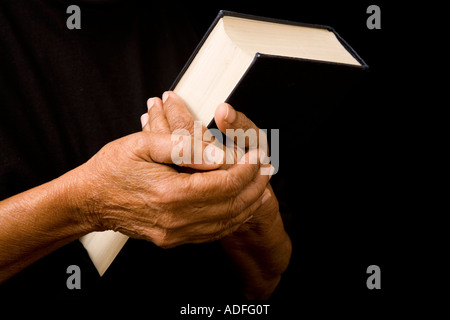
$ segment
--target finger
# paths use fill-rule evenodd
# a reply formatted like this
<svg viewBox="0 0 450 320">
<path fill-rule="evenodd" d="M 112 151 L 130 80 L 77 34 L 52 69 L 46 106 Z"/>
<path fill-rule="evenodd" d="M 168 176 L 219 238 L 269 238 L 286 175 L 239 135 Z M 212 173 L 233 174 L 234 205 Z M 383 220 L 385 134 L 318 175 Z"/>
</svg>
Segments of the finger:
<svg viewBox="0 0 450 320">
<path fill-rule="evenodd" d="M 266 191 L 271 175 L 264 174 L 264 166 L 260 168 L 260 169 L 255 179 L 250 182 L 234 199 L 230 198 L 229 202 L 230 212 L 245 212 L 246 210 L 250 210 L 249 214 L 253 212 L 254 204 L 257 203 L 261 203 L 261 201 L 265 201 L 266 199 L 263 200 L 263 196 L 268 191 Z M 273 173 L 273 167 L 266 165 L 270 169 Z"/>
<path fill-rule="evenodd" d="M 241 218 L 242 220 L 246 219 L 264 202 L 269 198 L 264 196 L 267 195 L 270 197 L 270 193 L 267 189 L 268 184 L 272 174 L 268 175 L 264 173 L 265 169 L 273 173 L 275 169 L 270 165 L 263 165 L 260 169 L 255 178 L 244 188 L 240 192 L 236 197 L 229 197 L 226 201 L 225 205 L 227 209 L 226 211 L 222 213 L 222 219 L 227 220 L 234 216 L 243 215 Z M 217 214 L 212 217 L 215 219 L 220 219 L 221 212 L 217 210 Z"/>
<path fill-rule="evenodd" d="M 168 121 L 170 128 L 171 132 L 178 130 L 186 130 L 192 135 L 194 132 L 194 120 L 192 116 L 186 107 L 182 99 L 172 91 L 166 91 L 163 95 L 163 104 L 164 113 Z"/>
<path fill-rule="evenodd" d="M 170 164 L 174 164 L 199 170 L 211 170 L 219 168 L 225 160 L 225 153 L 220 149 L 211 144 L 197 140 L 190 136 L 184 136 L 172 134 L 150 133 L 142 133 L 138 146 L 135 151 L 137 156 L 154 162 Z"/>
<path fill-rule="evenodd" d="M 187 108 L 184 102 L 177 94 L 172 91 L 165 91 L 163 97 L 164 113 L 168 121 L 170 128 L 171 132 L 175 132 L 178 130 L 187 130 L 189 134 L 194 135 L 197 139 L 202 140 L 203 134 L 207 129 L 203 124 L 198 123 L 197 126 L 200 130 L 196 133 L 194 125 L 196 124 L 193 117 Z M 195 134 L 200 135 L 196 137 Z"/>
<path fill-rule="evenodd" d="M 163 106 L 161 99 L 157 98 L 152 98 L 147 101 L 148 111 L 148 115 L 149 117 L 147 125 L 149 132 L 158 133 L 170 134 L 171 133 L 169 124 L 167 119 L 164 113 Z"/>
<path fill-rule="evenodd" d="M 147 125 L 148 123 L 149 117 L 148 113 L 143 113 L 145 114 L 142 114 L 140 118 L 141 124 L 143 131 L 149 131 L 149 126 Z"/>
<path fill-rule="evenodd" d="M 266 187 L 263 192 L 258 199 L 245 209 L 236 217 L 230 220 L 226 223 L 221 225 L 224 225 L 222 232 L 225 233 L 222 237 L 232 233 L 249 221 L 253 218 L 253 214 L 262 207 L 262 206 L 271 196 L 271 191 Z"/>
<path fill-rule="evenodd" d="M 189 243 L 203 243 L 215 241 L 233 233 L 242 228 L 244 224 L 252 218 L 255 211 L 259 209 L 270 196 L 270 190 L 266 188 L 265 191 L 256 202 L 243 211 L 236 217 L 226 220 L 217 220 L 202 222 L 196 221 L 192 221 L 188 224 L 183 223 L 183 227 L 176 227 L 169 242 L 164 244 L 164 248 L 170 248 Z M 153 233 L 147 236 L 152 241 L 156 238 L 160 238 L 160 236 L 155 236 L 155 230 L 152 229 Z M 164 229 L 156 230 L 156 233 L 165 234 Z"/>
<path fill-rule="evenodd" d="M 229 137 L 231 132 L 236 140 L 236 142 L 239 147 L 246 147 L 251 149 L 258 148 L 262 149 L 266 154 L 267 138 L 265 132 L 261 130 L 248 118 L 242 113 L 237 111 L 230 105 L 226 103 L 222 103 L 217 108 L 215 114 L 215 121 L 219 129 Z"/>
<path fill-rule="evenodd" d="M 239 162 L 224 170 L 219 170 L 207 172 L 196 173 L 180 177 L 186 180 L 183 186 L 182 194 L 196 199 L 199 201 L 210 201 L 210 199 L 216 199 L 216 201 L 233 198 L 243 191 L 257 176 L 261 168 L 258 156 L 258 150 L 250 150 Z"/>
<path fill-rule="evenodd" d="M 211 242 L 220 239 L 237 231 L 239 228 L 253 217 L 253 213 L 260 208 L 270 195 L 270 192 L 267 188 L 264 193 L 260 196 L 258 200 L 253 203 L 247 208 L 241 212 L 238 216 L 225 220 L 216 220 L 208 221 L 203 223 L 193 222 L 178 229 L 179 233 L 183 234 L 183 238 L 174 243 L 175 246 L 184 243 L 198 243 Z"/>
<path fill-rule="evenodd" d="M 222 103 L 216 108 L 215 115 L 215 121 L 219 129 L 224 133 L 226 133 L 226 129 L 243 129 L 244 131 L 249 129 L 258 130 L 260 129 L 248 118 L 242 113 L 235 110 L 232 106 L 227 103 Z"/>
</svg>

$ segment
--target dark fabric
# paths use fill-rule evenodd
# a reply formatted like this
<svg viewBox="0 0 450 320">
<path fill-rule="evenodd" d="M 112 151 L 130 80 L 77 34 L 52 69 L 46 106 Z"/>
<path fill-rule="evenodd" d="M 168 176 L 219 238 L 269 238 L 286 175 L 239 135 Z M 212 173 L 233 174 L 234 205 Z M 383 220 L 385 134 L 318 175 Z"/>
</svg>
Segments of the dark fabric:
<svg viewBox="0 0 450 320">
<path fill-rule="evenodd" d="M 398 232 L 405 229 L 404 223 L 418 207 L 404 209 L 406 203 L 416 204 L 409 194 L 417 167 L 413 167 L 410 157 L 402 156 L 405 143 L 417 141 L 404 123 L 421 124 L 408 119 L 420 90 L 412 90 L 416 78 L 404 79 L 416 68 L 417 62 L 405 63 L 404 36 L 408 34 L 407 23 L 395 23 L 400 17 L 409 18 L 403 5 L 396 11 L 392 3 L 382 2 L 382 30 L 369 30 L 366 26 L 366 10 L 372 1 L 343 2 L 305 1 L 248 2 L 230 0 L 222 1 L 142 1 L 0 0 L 0 200 L 54 178 L 86 161 L 107 142 L 140 129 L 139 116 L 146 110 L 145 99 L 163 93 L 171 84 L 220 9 L 271 17 L 332 26 L 370 66 L 369 81 L 363 83 L 306 142 L 300 143 L 292 136 L 292 144 L 280 150 L 280 171 L 271 179 L 286 226 L 293 242 L 293 253 L 290 265 L 271 301 L 271 319 L 290 319 L 306 314 L 356 314 L 356 319 L 385 314 L 385 306 L 396 303 L 401 294 L 407 269 L 415 270 L 416 259 L 399 264 L 402 253 L 412 238 L 401 238 Z M 63 316 L 78 310 L 97 310 L 103 315 L 106 310 L 142 310 L 141 317 L 152 319 L 171 319 L 179 315 L 179 301 L 185 304 L 201 300 L 233 302 L 237 286 L 225 259 L 216 244 L 183 247 L 172 250 L 161 250 L 144 241 L 130 240 L 103 277 L 99 277 L 80 243 L 75 242 L 42 259 L 0 287 L 0 309 L 19 304 L 14 315 L 27 311 L 26 302 L 38 300 L 41 307 L 27 310 L 35 314 L 44 314 L 58 303 L 68 306 Z M 66 268 L 73 263 L 82 269 L 82 290 L 66 289 Z M 382 290 L 368 290 L 366 268 L 372 264 L 378 264 L 382 271 Z M 68 30 L 66 9 L 69 4 L 79 4 L 82 12 L 81 30 Z M 298 115 L 289 106 L 276 106 L 274 112 L 287 113 L 295 127 Z M 158 309 L 164 316 L 153 316 Z M 290 316 L 275 316 L 283 312 Z"/>
</svg>

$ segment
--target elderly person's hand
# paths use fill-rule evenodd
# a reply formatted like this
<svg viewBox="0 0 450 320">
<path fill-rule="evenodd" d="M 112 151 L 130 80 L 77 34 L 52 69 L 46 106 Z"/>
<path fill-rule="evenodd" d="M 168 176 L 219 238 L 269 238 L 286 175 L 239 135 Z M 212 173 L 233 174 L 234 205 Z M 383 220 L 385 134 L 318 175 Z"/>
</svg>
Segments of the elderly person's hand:
<svg viewBox="0 0 450 320">
<path fill-rule="evenodd" d="M 284 229 L 277 200 L 269 184 L 263 197 L 262 203 L 244 223 L 240 225 L 235 232 L 221 239 L 224 249 L 237 265 L 244 282 L 244 292 L 248 298 L 263 299 L 269 297 L 278 283 L 282 273 L 287 267 L 291 252 L 291 242 Z M 156 97 L 148 100 L 149 111 L 140 118 L 144 132 L 168 134 L 182 130 L 194 135 L 194 120 L 181 98 L 173 92 L 165 92 L 162 100 Z M 219 129 L 224 133 L 229 129 L 241 129 L 245 131 L 251 129 L 258 133 L 260 129 L 243 114 L 233 109 L 230 105 L 223 103 L 218 106 L 215 113 L 215 121 Z M 240 147 L 244 147 L 252 152 L 259 151 L 260 144 L 266 145 L 267 141 L 250 141 L 246 139 Z M 240 157 L 239 149 L 234 148 L 226 153 L 234 155 L 234 161 Z M 220 171 L 225 168 L 229 168 L 230 164 L 225 164 Z M 202 132 L 206 131 L 206 127 L 202 127 Z"/>
<path fill-rule="evenodd" d="M 235 231 L 260 206 L 269 177 L 260 174 L 260 163 L 249 164 L 244 160 L 225 170 L 216 170 L 191 174 L 181 173 L 169 166 L 160 163 L 170 163 L 173 146 L 177 143 L 169 134 L 141 132 L 120 139 L 106 145 L 91 159 L 78 169 L 77 179 L 85 181 L 81 197 L 84 216 L 88 216 L 97 230 L 115 230 L 134 238 L 141 238 L 152 242 L 161 247 L 172 247 L 186 243 L 196 243 L 207 242 L 219 239 Z M 218 166 L 213 164 L 199 164 L 192 167 L 203 169 L 212 169 Z M 202 143 L 202 150 L 208 147 L 207 143 Z"/>
<path fill-rule="evenodd" d="M 141 117 L 144 132 L 166 134 L 184 131 L 190 133 L 192 138 L 194 138 L 194 129 L 201 129 L 201 135 L 197 133 L 195 138 L 211 137 L 213 135 L 204 134 L 208 129 L 204 126 L 194 128 L 194 120 L 181 98 L 173 92 L 169 91 L 163 94 L 164 103 L 160 98 L 155 97 L 148 100 L 149 107 L 148 112 Z M 215 120 L 219 129 L 224 133 L 231 129 L 234 130 L 240 129 L 244 132 L 250 129 L 256 133 L 255 137 L 259 137 L 259 128 L 241 112 L 237 112 L 232 106 L 226 103 L 222 103 L 217 108 L 215 114 Z M 278 203 L 269 185 L 268 184 L 267 196 L 264 200 L 271 199 L 265 206 L 267 210 L 260 210 L 259 214 L 252 216 L 245 225 L 242 225 L 241 231 L 248 228 L 255 227 L 259 229 L 269 229 L 278 215 Z M 236 140 L 231 148 L 224 145 L 222 149 L 226 152 L 227 157 L 220 169 L 226 169 L 231 167 L 231 165 L 237 163 L 244 154 L 243 147 L 247 151 L 252 151 L 258 158 L 263 157 L 268 151 L 263 149 L 263 155 L 259 154 L 258 141 L 248 139 L 242 139 L 241 144 Z M 265 165 L 262 169 L 268 173 L 271 171 L 269 166 Z M 267 140 L 260 143 L 267 146 Z M 182 163 L 183 166 L 188 166 L 188 163 Z M 188 160 L 192 160 L 189 156 Z M 257 160 L 256 157 L 252 160 Z"/>
</svg>

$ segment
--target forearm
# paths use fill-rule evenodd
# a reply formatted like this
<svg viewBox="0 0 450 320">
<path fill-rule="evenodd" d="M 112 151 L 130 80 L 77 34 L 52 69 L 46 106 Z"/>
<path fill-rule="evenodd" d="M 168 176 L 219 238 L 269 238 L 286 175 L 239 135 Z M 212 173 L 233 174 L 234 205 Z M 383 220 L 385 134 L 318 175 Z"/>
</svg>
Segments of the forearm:
<svg viewBox="0 0 450 320">
<path fill-rule="evenodd" d="M 76 204 L 76 181 L 73 174 L 70 172 L 64 176 L 0 202 L 0 283 L 9 278 L 24 268 L 56 249 L 76 239 L 92 230 L 88 221 L 83 219 Z"/>
<path fill-rule="evenodd" d="M 248 227 L 229 236 L 222 239 L 222 245 L 225 251 L 235 264 L 242 279 L 244 287 L 243 289 L 247 298 L 252 299 L 265 299 L 269 298 L 281 279 L 281 275 L 288 266 L 292 250 L 291 242 L 289 237 L 285 231 L 281 217 L 277 209 L 277 214 L 274 220 L 272 220 L 269 228 Z"/>
</svg>

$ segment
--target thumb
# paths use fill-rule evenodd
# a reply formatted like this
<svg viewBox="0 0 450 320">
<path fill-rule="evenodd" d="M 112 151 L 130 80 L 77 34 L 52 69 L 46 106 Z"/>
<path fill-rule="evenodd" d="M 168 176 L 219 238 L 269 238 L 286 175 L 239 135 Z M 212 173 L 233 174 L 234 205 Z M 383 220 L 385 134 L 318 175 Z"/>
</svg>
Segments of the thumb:
<svg viewBox="0 0 450 320">
<path fill-rule="evenodd" d="M 187 167 L 199 170 L 209 170 L 218 169 L 225 161 L 225 152 L 220 148 L 212 144 L 196 139 L 189 135 L 141 132 L 143 143 L 143 147 L 139 148 L 142 153 L 143 158 L 148 159 L 154 162 L 169 164 L 174 164 L 183 167 Z"/>
<path fill-rule="evenodd" d="M 267 154 L 267 137 L 265 131 L 261 130 L 244 114 L 235 110 L 232 106 L 226 103 L 222 103 L 217 108 L 215 112 L 215 121 L 219 130 L 229 136 L 230 132 L 237 141 L 238 146 L 253 149 L 258 148 L 262 150 Z"/>
</svg>

